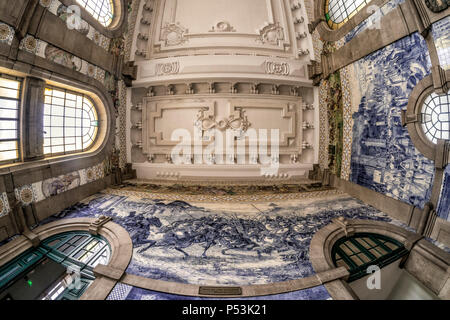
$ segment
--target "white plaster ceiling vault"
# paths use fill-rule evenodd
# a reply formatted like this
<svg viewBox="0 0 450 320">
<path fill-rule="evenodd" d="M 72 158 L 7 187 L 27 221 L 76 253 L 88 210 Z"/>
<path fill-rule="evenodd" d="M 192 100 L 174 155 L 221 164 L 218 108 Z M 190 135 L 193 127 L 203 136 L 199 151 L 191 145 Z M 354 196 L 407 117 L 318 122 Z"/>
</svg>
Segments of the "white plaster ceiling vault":
<svg viewBox="0 0 450 320">
<path fill-rule="evenodd" d="M 153 178 L 192 179 L 206 176 L 211 178 L 235 176 L 244 179 L 280 179 L 305 178 L 318 158 L 318 122 L 317 89 L 308 78 L 307 66 L 314 57 L 312 40 L 307 28 L 309 22 L 302 0 L 141 0 L 133 40 L 131 59 L 138 67 L 138 76 L 129 92 L 127 125 L 128 159 L 138 171 L 138 178 Z M 206 108 L 210 116 L 217 121 L 225 119 L 240 110 L 245 111 L 252 128 L 272 128 L 278 125 L 281 137 L 290 137 L 280 145 L 280 171 L 273 177 L 261 177 L 257 165 L 220 164 L 206 167 L 202 165 L 175 165 L 167 162 L 169 128 L 174 128 L 174 124 L 191 132 L 199 112 Z M 156 88 L 165 87 L 162 93 Z"/>
</svg>

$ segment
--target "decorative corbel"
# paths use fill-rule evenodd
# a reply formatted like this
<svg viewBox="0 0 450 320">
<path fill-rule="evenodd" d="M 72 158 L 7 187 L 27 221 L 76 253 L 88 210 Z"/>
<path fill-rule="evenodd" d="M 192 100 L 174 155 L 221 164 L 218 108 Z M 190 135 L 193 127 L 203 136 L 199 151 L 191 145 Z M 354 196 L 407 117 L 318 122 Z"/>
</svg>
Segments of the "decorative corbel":
<svg viewBox="0 0 450 320">
<path fill-rule="evenodd" d="M 137 67 L 134 63 L 134 61 L 128 61 L 122 65 L 122 71 L 121 69 L 122 74 L 122 78 L 124 82 L 127 87 L 131 87 L 132 85 L 132 81 L 136 80 L 137 78 Z"/>
<path fill-rule="evenodd" d="M 320 18 L 308 24 L 308 30 L 310 34 L 312 34 L 318 25 L 322 22 L 326 22 L 327 21 L 323 18 Z"/>
<path fill-rule="evenodd" d="M 317 87 L 322 79 L 323 72 L 322 74 L 322 67 L 321 63 L 313 60 L 313 61 L 310 62 L 312 63 L 307 65 L 308 75 L 309 79 L 312 80 L 313 80 L 313 85 Z"/>
<path fill-rule="evenodd" d="M 450 79 L 446 80 L 446 73 L 444 69 L 442 69 L 440 65 L 436 65 L 432 67 L 432 75 L 433 85 L 436 93 L 439 94 L 446 94 L 449 90 L 447 82 Z"/>
<path fill-rule="evenodd" d="M 426 38 L 431 28 L 432 23 L 429 15 L 428 14 L 428 10 L 424 1 L 422 0 L 407 0 L 404 5 L 408 5 L 414 17 L 419 33 L 425 38 Z"/>
</svg>

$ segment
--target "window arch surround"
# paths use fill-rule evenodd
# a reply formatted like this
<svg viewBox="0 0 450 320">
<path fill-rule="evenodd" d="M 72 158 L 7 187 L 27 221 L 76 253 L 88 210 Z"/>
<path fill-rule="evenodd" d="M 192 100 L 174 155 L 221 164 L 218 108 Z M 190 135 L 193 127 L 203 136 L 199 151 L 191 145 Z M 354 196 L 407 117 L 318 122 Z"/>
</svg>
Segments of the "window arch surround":
<svg viewBox="0 0 450 320">
<path fill-rule="evenodd" d="M 111 252 L 109 261 L 106 268 L 113 268 L 114 272 L 125 273 L 127 267 L 131 260 L 133 247 L 131 238 L 125 229 L 112 221 L 109 221 L 97 229 L 97 234 L 102 237 L 108 242 Z M 72 219 L 64 219 L 44 224 L 32 230 L 43 243 L 50 238 L 68 232 L 90 232 L 91 225 L 98 220 L 94 218 L 76 218 Z M 22 235 L 0 248 L 0 265 L 3 266 L 33 247 L 32 242 Z M 96 276 L 95 280 L 84 293 L 79 300 L 100 300 L 105 299 L 118 281 L 100 276 Z"/>
<path fill-rule="evenodd" d="M 414 88 L 409 97 L 407 108 L 403 116 L 403 121 L 407 128 L 408 132 L 415 147 L 426 157 L 431 160 L 436 160 L 436 153 L 437 147 L 436 140 L 432 138 L 430 134 L 427 133 L 427 128 L 433 128 L 434 126 L 447 120 L 444 115 L 439 118 L 435 117 L 440 115 L 437 112 L 434 116 L 434 119 L 424 119 L 423 112 L 432 112 L 427 110 L 433 110 L 440 107 L 436 102 L 437 100 L 430 105 L 431 101 L 441 96 L 445 95 L 448 97 L 449 92 L 442 94 L 437 94 L 433 84 L 432 74 L 422 79 Z M 450 70 L 447 70 L 445 74 L 446 79 L 450 79 Z M 440 130 L 445 127 L 439 127 Z M 428 105 L 430 109 L 426 109 Z M 428 122 L 423 120 L 431 120 Z M 443 140 L 448 140 L 444 138 Z"/>
<path fill-rule="evenodd" d="M 110 95 L 105 91 L 97 86 L 68 79 L 67 77 L 53 74 L 51 78 L 44 77 L 42 73 L 36 72 L 33 70 L 29 73 L 2 68 L 0 66 L 0 71 L 4 74 L 24 79 L 25 87 L 27 82 L 28 77 L 36 77 L 44 81 L 45 85 L 52 86 L 77 92 L 77 93 L 88 96 L 93 102 L 97 108 L 98 122 L 98 127 L 97 136 L 94 142 L 89 149 L 83 152 L 77 152 L 66 154 L 47 156 L 32 160 L 32 171 L 43 170 L 49 170 L 58 174 L 65 174 L 71 172 L 75 168 L 89 167 L 103 161 L 113 148 L 115 120 L 115 112 L 114 104 Z M 0 175 L 5 174 L 10 174 L 13 170 L 15 175 L 24 175 L 31 170 L 30 165 L 25 159 L 12 163 L 0 164 Z M 37 182 L 35 175 L 26 174 L 26 183 L 32 183 Z M 26 112 L 26 110 L 21 110 L 21 113 Z M 21 140 L 22 144 L 27 142 Z M 22 104 L 21 109 L 25 108 Z M 44 104 L 44 99 L 41 103 Z"/>
</svg>

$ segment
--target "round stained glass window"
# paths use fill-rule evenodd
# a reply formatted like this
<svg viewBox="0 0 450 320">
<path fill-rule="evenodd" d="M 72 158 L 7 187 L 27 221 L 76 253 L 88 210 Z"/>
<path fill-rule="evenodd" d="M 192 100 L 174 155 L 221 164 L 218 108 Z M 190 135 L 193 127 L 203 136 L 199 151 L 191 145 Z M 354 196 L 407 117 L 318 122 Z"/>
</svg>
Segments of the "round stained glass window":
<svg viewBox="0 0 450 320">
<path fill-rule="evenodd" d="M 448 94 L 440 95 L 432 92 L 425 100 L 422 107 L 421 114 L 421 118 L 422 128 L 427 138 L 434 143 L 437 143 L 437 139 L 450 140 L 450 98 Z"/>
</svg>

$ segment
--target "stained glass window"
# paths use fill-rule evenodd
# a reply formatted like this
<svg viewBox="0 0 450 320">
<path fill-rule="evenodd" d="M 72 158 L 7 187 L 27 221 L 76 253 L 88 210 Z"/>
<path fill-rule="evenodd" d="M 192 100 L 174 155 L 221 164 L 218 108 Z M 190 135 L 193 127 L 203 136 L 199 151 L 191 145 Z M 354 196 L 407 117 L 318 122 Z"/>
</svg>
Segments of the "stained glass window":
<svg viewBox="0 0 450 320">
<path fill-rule="evenodd" d="M 87 150 L 94 142 L 98 129 L 98 119 L 96 110 L 91 99 L 84 95 L 57 88 L 49 87 L 45 89 L 44 122 L 44 155 L 50 155 L 65 154 Z"/>
<path fill-rule="evenodd" d="M 15 160 L 19 158 L 19 114 L 21 90 L 21 81 L 18 79 L 0 75 L 0 163 L 7 161 Z"/>
<path fill-rule="evenodd" d="M 109 26 L 114 16 L 114 6 L 112 0 L 76 0 L 81 5 L 97 20 L 105 27 Z"/>
<path fill-rule="evenodd" d="M 366 5 L 370 0 L 327 0 L 325 3 L 325 17 L 328 24 L 332 29 L 338 29 Z"/>
<path fill-rule="evenodd" d="M 437 142 L 437 139 L 450 140 L 450 97 L 448 94 L 440 95 L 435 94 L 437 93 L 432 93 L 426 98 L 422 107 L 421 116 L 422 127 L 428 139 L 435 143 Z"/>
</svg>

